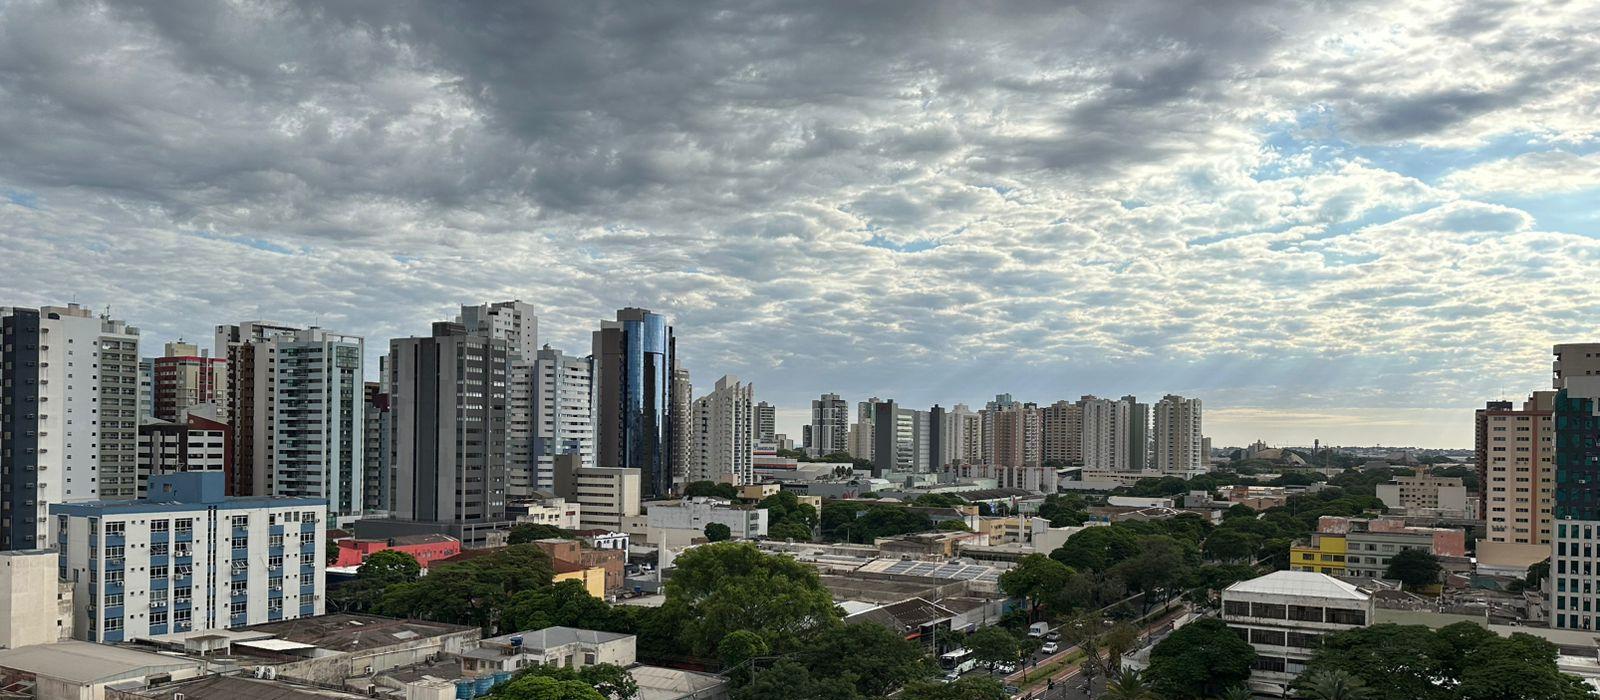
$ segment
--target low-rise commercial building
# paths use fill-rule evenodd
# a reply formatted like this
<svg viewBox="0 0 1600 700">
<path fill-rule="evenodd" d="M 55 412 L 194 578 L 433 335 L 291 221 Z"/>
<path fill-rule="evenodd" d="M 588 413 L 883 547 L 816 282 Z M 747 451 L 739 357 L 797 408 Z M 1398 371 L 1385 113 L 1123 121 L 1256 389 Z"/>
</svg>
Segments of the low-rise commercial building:
<svg viewBox="0 0 1600 700">
<path fill-rule="evenodd" d="M 734 539 L 752 539 L 766 536 L 768 528 L 768 511 L 763 508 L 738 506 L 726 500 L 706 497 L 693 497 L 674 502 L 651 503 L 646 510 L 648 527 L 654 530 L 682 530 L 702 532 L 708 524 L 717 523 L 728 526 Z"/>
<path fill-rule="evenodd" d="M 625 519 L 639 515 L 642 492 L 641 472 L 638 468 L 582 467 L 580 455 L 565 454 L 555 457 L 555 495 L 580 505 L 580 524 L 585 528 L 605 528 L 621 530 Z"/>
<path fill-rule="evenodd" d="M 1376 518 L 1368 519 L 1322 516 L 1309 545 L 1298 543 L 1291 547 L 1290 560 L 1291 569 L 1354 578 L 1384 578 L 1391 557 L 1406 549 L 1423 549 L 1445 560 L 1446 568 L 1461 567 L 1466 557 L 1465 532 L 1459 529 L 1407 526 L 1403 520 L 1395 518 Z"/>
<path fill-rule="evenodd" d="M 1375 607 L 1371 597 L 1354 586 L 1324 574 L 1300 571 L 1278 571 L 1251 580 L 1235 583 L 1222 591 L 1222 618 L 1232 630 L 1255 648 L 1257 655 L 1251 675 L 1252 690 L 1286 697 L 1290 685 L 1305 669 L 1305 665 L 1317 648 L 1322 636 L 1371 624 Z"/>
<path fill-rule="evenodd" d="M 566 530 L 574 530 L 582 527 L 581 518 L 582 507 L 579 503 L 551 495 L 546 496 L 530 501 L 512 503 L 507 506 L 507 514 L 517 523 L 527 523 L 550 526 Z"/>
<path fill-rule="evenodd" d="M 1460 478 L 1420 475 L 1393 477 L 1390 482 L 1376 486 L 1376 495 L 1388 507 L 1391 514 L 1413 516 L 1468 517 L 1471 512 L 1467 491 Z"/>
<path fill-rule="evenodd" d="M 433 562 L 455 556 L 462 551 L 461 542 L 449 536 L 436 534 L 422 534 L 370 540 L 351 538 L 338 541 L 339 554 L 333 566 L 340 567 L 358 567 L 373 554 L 382 551 L 398 551 L 412 556 L 425 571 Z"/>
<path fill-rule="evenodd" d="M 109 686 L 142 688 L 201 675 L 201 664 L 197 660 L 75 640 L 0 650 L 0 679 L 8 697 L 30 697 L 36 700 L 105 700 Z"/>
</svg>

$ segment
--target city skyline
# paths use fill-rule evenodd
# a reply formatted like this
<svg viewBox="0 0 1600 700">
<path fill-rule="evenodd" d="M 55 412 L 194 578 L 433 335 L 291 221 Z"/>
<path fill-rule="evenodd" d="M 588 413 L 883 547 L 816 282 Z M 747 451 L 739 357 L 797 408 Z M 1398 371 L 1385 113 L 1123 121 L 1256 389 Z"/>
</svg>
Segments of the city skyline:
<svg viewBox="0 0 1600 700">
<path fill-rule="evenodd" d="M 204 347 L 213 325 L 261 318 L 366 337 L 368 379 L 389 339 L 422 336 L 461 305 L 522 298 L 541 317 L 541 341 L 581 357 L 597 324 L 621 307 L 646 307 L 671 319 L 686 367 L 702 382 L 735 374 L 777 407 L 778 430 L 798 439 L 811 399 L 830 391 L 853 403 L 875 395 L 911 407 L 977 405 L 999 392 L 1042 404 L 1081 396 L 1200 396 L 1213 443 L 1471 445 L 1473 409 L 1547 387 L 1551 345 L 1592 340 L 1600 305 L 1580 294 L 1599 255 L 1600 143 L 1589 106 L 1600 100 L 1600 43 L 1578 30 L 1597 21 L 1595 7 L 1575 2 L 1534 11 L 1478 4 L 1286 4 L 1232 8 L 1166 3 L 974 8 L 960 3 L 788 8 L 548 6 L 491 18 L 425 4 L 208 6 L 16 2 L 0 9 L 0 300 L 20 307 L 80 303 L 141 327 L 145 353 L 180 337 Z"/>
</svg>

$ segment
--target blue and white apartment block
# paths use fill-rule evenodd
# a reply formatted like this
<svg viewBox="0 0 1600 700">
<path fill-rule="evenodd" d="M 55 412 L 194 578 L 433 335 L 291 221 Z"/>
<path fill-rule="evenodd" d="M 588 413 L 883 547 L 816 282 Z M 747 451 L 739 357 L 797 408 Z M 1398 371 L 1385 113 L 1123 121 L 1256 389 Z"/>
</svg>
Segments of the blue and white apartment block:
<svg viewBox="0 0 1600 700">
<path fill-rule="evenodd" d="M 324 614 L 326 499 L 297 497 L 226 497 L 221 472 L 192 472 L 150 476 L 147 496 L 137 500 L 107 500 L 50 505 L 54 541 L 60 554 L 60 580 L 74 584 L 74 638 L 105 643 L 180 632 L 228 628 Z"/>
</svg>

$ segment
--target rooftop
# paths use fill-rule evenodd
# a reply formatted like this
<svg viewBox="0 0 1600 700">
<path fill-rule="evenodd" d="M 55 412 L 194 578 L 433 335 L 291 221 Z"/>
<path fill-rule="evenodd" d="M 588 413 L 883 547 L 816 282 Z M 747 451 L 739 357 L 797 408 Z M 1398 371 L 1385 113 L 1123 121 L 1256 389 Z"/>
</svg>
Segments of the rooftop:
<svg viewBox="0 0 1600 700">
<path fill-rule="evenodd" d="M 441 534 L 417 534 L 393 537 L 388 540 L 391 546 L 407 546 L 431 544 L 441 544 L 459 542 L 456 538 Z"/>
<path fill-rule="evenodd" d="M 453 625 L 421 620 L 388 618 L 368 615 L 341 613 L 248 626 L 240 630 L 244 631 L 269 634 L 286 641 L 307 644 L 326 650 L 345 652 L 359 651 L 398 644 L 420 638 L 446 635 L 476 629 L 475 627 Z"/>
<path fill-rule="evenodd" d="M 600 644 L 629 638 L 634 635 L 557 626 L 533 631 L 520 632 L 482 640 L 486 644 L 511 645 L 513 637 L 521 637 L 523 648 L 540 650 L 553 648 L 575 643 Z"/>
<path fill-rule="evenodd" d="M 197 662 L 184 658 L 74 640 L 49 644 L 34 645 L 0 651 L 0 667 L 29 672 L 37 675 L 79 683 L 106 682 L 163 672 L 194 668 Z"/>
<path fill-rule="evenodd" d="M 152 688 L 127 691 L 134 695 L 146 698 L 172 700 L 179 698 L 190 700 L 325 700 L 331 698 L 348 699 L 365 697 L 357 694 L 276 680 L 260 680 L 252 677 L 232 675 L 214 675 L 177 683 L 166 684 Z"/>
<path fill-rule="evenodd" d="M 700 697 L 699 693 L 715 688 L 726 682 L 718 676 L 676 669 L 651 666 L 636 666 L 627 670 L 640 688 L 635 700 L 677 700 L 681 698 Z"/>
<path fill-rule="evenodd" d="M 1232 584 L 1225 592 L 1299 596 L 1366 601 L 1371 597 L 1351 584 L 1321 573 L 1301 571 L 1277 571 L 1257 578 Z"/>
</svg>

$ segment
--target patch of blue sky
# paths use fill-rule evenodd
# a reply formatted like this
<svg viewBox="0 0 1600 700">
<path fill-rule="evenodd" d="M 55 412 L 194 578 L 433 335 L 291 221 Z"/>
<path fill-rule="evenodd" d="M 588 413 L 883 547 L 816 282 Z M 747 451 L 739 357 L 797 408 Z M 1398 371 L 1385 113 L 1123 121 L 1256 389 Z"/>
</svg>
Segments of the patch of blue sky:
<svg viewBox="0 0 1600 700">
<path fill-rule="evenodd" d="M 237 244 L 263 251 L 286 255 L 294 255 L 296 251 L 290 248 L 265 239 L 243 236 L 227 236 L 205 231 L 189 231 L 190 235 L 205 239 Z M 299 253 L 309 253 L 311 249 L 302 247 Z"/>
<path fill-rule="evenodd" d="M 41 210 L 42 206 L 39 201 L 37 193 L 23 190 L 0 188 L 0 195 L 3 195 L 10 203 L 34 210 Z"/>
<path fill-rule="evenodd" d="M 896 243 L 879 234 L 875 234 L 865 242 L 867 246 L 890 250 L 895 252 L 908 253 L 921 252 L 937 248 L 941 245 L 936 239 L 918 239 L 902 243 Z"/>
</svg>

